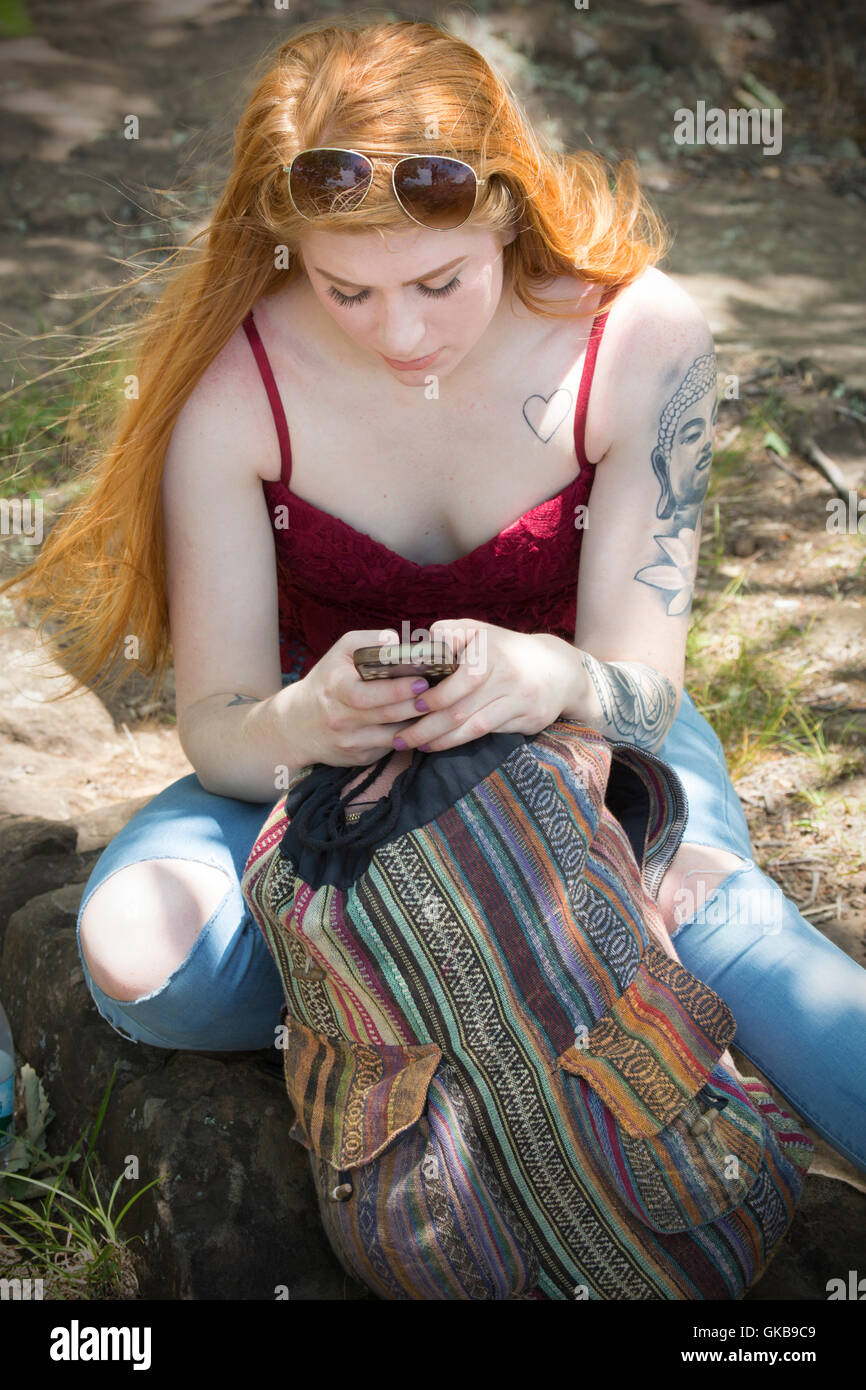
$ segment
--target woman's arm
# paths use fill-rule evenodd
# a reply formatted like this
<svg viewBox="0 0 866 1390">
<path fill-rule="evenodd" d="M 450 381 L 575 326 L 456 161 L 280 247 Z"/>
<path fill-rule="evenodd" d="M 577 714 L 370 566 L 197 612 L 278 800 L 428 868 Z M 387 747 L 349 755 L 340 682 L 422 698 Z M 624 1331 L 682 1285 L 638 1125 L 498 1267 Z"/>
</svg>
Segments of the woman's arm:
<svg viewBox="0 0 866 1390">
<path fill-rule="evenodd" d="M 610 445 L 598 465 L 590 497 L 580 560 L 572 689 L 562 712 L 613 738 L 654 750 L 661 745 L 675 717 L 682 696 L 685 647 L 699 544 L 702 509 L 709 478 L 716 410 L 716 368 L 712 336 L 703 315 L 687 294 L 658 272 L 651 272 L 624 294 L 612 311 L 601 349 L 612 365 L 603 390 L 591 406 L 596 419 L 610 421 Z"/>
<path fill-rule="evenodd" d="M 575 692 L 563 713 L 566 717 L 579 719 L 613 739 L 621 740 L 652 750 L 661 746 L 676 714 L 679 701 L 677 689 L 670 679 L 652 667 L 638 662 L 601 662 L 587 652 L 577 649 L 581 661 L 575 671 Z"/>
<path fill-rule="evenodd" d="M 249 801 L 272 802 L 277 794 L 276 771 L 284 766 L 290 773 L 307 761 L 303 749 L 293 745 L 291 709 L 298 696 L 298 685 L 282 689 L 279 659 L 278 603 L 273 533 L 260 477 L 273 469 L 276 446 L 261 385 L 245 339 L 239 329 L 201 379 L 180 414 L 165 461 L 162 486 L 166 557 L 166 580 L 176 684 L 176 709 L 179 740 L 203 787 L 210 792 Z"/>
</svg>

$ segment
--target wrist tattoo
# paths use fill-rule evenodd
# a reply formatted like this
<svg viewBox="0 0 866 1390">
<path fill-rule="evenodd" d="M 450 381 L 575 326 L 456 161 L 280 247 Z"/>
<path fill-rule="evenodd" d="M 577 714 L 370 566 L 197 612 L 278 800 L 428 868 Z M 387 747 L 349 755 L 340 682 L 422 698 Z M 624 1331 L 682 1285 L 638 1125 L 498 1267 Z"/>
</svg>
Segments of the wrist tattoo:
<svg viewBox="0 0 866 1390">
<path fill-rule="evenodd" d="M 253 702 L 252 703 L 260 702 L 260 697 L 255 697 L 245 694 L 239 694 L 235 693 L 234 698 L 227 702 L 227 707 L 240 704 Z"/>
<path fill-rule="evenodd" d="M 677 692 L 670 679 L 643 663 L 629 662 L 602 662 L 584 652 L 584 665 L 589 674 L 608 726 L 625 740 L 652 751 L 661 745 L 673 721 Z"/>
</svg>

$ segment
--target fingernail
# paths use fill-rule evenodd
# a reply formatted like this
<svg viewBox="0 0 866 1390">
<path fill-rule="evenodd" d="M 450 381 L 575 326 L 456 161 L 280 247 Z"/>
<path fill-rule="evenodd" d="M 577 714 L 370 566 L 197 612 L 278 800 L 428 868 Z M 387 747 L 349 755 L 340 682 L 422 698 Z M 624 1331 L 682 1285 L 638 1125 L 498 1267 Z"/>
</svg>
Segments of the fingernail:
<svg viewBox="0 0 866 1390">
<path fill-rule="evenodd" d="M 412 689 L 414 693 L 418 694 L 427 689 L 428 687 L 428 683 L 424 678 L 420 678 L 414 682 L 413 681 Z"/>
<path fill-rule="evenodd" d="M 393 741 L 393 747 L 401 751 L 406 749 L 408 745 L 406 743 L 400 736 L 396 736 Z"/>
<path fill-rule="evenodd" d="M 429 707 L 426 702 L 419 698 L 415 702 L 415 708 L 420 711 L 425 712 L 429 711 Z"/>
<path fill-rule="evenodd" d="M 419 750 L 425 752 L 425 753 L 430 751 L 430 745 L 426 744 L 424 745 L 419 745 Z"/>
</svg>

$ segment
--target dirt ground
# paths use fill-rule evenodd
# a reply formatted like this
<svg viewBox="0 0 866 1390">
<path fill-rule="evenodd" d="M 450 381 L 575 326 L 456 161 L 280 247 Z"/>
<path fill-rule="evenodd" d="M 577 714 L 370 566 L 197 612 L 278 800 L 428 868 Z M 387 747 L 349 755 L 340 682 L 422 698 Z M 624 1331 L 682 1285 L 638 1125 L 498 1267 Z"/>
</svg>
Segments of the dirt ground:
<svg viewBox="0 0 866 1390">
<path fill-rule="evenodd" d="M 863 537 L 828 534 L 826 506 L 834 488 L 808 458 L 808 439 L 837 464 L 847 489 L 866 490 L 866 317 L 863 274 L 866 124 L 863 21 L 855 4 L 671 2 L 621 0 L 615 14 L 600 4 L 581 11 L 564 1 L 506 5 L 477 0 L 471 6 L 418 3 L 406 10 L 362 9 L 366 17 L 434 18 L 469 40 L 503 71 L 534 121 L 562 148 L 589 146 L 608 156 L 635 156 L 647 190 L 675 234 L 666 269 L 702 306 L 716 337 L 722 375 L 735 374 L 739 393 L 719 410 L 719 447 L 734 449 L 763 410 L 797 426 L 787 458 L 752 443 L 733 471 L 719 470 L 701 552 L 699 603 L 721 603 L 714 641 L 736 653 L 745 639 L 797 682 L 809 708 L 827 714 L 825 730 L 840 761 L 837 775 L 804 753 L 775 749 L 736 775 L 760 859 L 854 958 L 866 961 L 866 849 L 864 845 L 866 698 Z M 255 62 L 298 22 L 360 12 L 332 3 L 208 0 L 30 0 L 30 31 L 0 41 L 0 177 L 4 191 L 0 221 L 0 390 L 39 370 L 43 353 L 69 348 L 76 320 L 100 288 L 120 282 L 119 258 L 146 254 L 196 231 L 226 165 L 229 140 Z M 92 731 L 85 756 L 71 701 L 66 739 L 47 753 L 28 732 L 28 714 L 7 700 L 0 733 L 4 772 L 0 811 L 88 819 L 97 843 L 104 826 L 190 769 L 176 739 L 170 682 L 158 702 L 142 681 L 105 706 L 108 723 Z M 784 142 L 777 156 L 754 146 L 681 146 L 674 139 L 675 113 L 680 107 L 766 105 L 768 94 L 784 111 Z M 6 596 L 0 602 L 0 628 L 8 661 L 31 650 L 26 619 Z M 6 575 L 24 553 L 15 538 L 0 546 L 0 574 Z M 45 496 L 48 516 L 65 503 L 63 487 Z M 742 582 L 734 608 L 722 600 L 732 581 Z M 128 116 L 138 118 L 139 139 L 123 136 Z M 804 814 L 803 793 L 818 779 L 813 798 Z M 67 334 L 34 344 L 30 334 Z"/>
</svg>

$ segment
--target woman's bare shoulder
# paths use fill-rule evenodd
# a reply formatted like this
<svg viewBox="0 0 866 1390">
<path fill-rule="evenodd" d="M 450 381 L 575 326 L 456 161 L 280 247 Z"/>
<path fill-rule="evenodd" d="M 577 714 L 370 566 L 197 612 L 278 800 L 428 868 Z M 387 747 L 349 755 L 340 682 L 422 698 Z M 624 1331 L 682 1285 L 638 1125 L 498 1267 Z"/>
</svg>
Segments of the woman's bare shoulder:
<svg viewBox="0 0 866 1390">
<path fill-rule="evenodd" d="M 586 423 L 586 445 L 588 457 L 595 462 L 605 456 L 618 439 L 631 437 L 650 418 L 657 418 L 672 382 L 681 378 L 698 356 L 713 353 L 712 335 L 702 311 L 688 292 L 667 275 L 653 266 L 620 291 L 610 311 L 598 354 Z"/>
<path fill-rule="evenodd" d="M 597 368 L 597 417 L 625 426 L 651 409 L 675 376 L 677 380 L 697 357 L 714 352 L 712 334 L 703 312 L 689 293 L 669 276 L 655 268 L 649 268 L 620 293 L 611 309 L 599 353 Z"/>
<path fill-rule="evenodd" d="M 676 349 L 678 344 L 711 343 L 711 333 L 704 314 L 690 294 L 670 276 L 651 266 L 624 288 L 619 290 L 606 322 L 596 375 L 598 379 L 610 376 L 621 381 L 625 373 L 633 380 L 653 373 L 662 357 Z M 559 276 L 545 295 L 553 302 L 587 306 L 582 311 L 596 313 L 603 286 L 584 284 L 576 293 L 574 278 Z M 573 321 L 570 317 L 563 320 L 560 331 L 571 341 L 573 334 Z"/>
<path fill-rule="evenodd" d="M 711 331 L 702 310 L 684 287 L 656 267 L 650 267 L 621 292 L 611 311 L 609 325 L 611 337 L 616 340 L 623 352 L 638 356 L 651 352 L 676 350 L 678 345 L 690 345 L 700 341 L 711 343 Z"/>
<path fill-rule="evenodd" d="M 271 479 L 280 475 L 279 449 L 267 399 L 260 374 L 244 329 L 241 324 L 201 375 L 180 412 L 171 439 L 169 454 L 194 448 L 205 452 L 216 465 L 223 459 L 228 466 L 248 469 L 262 478 Z"/>
</svg>

